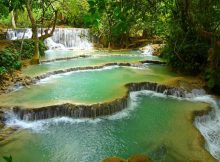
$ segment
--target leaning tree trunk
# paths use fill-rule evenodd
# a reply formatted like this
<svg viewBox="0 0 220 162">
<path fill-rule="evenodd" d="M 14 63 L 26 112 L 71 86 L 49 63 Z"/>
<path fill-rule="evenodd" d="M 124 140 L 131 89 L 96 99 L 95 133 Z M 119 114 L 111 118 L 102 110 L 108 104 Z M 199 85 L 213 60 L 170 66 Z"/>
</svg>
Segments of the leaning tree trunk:
<svg viewBox="0 0 220 162">
<path fill-rule="evenodd" d="M 54 10 L 55 17 L 54 20 L 52 20 L 50 25 L 48 27 L 44 32 L 45 34 L 38 37 L 38 28 L 36 20 L 35 20 L 31 6 L 31 1 L 33 0 L 25 0 L 25 3 L 29 18 L 31 22 L 32 26 L 32 39 L 33 39 L 35 44 L 34 53 L 32 60 L 32 64 L 39 64 L 40 61 L 39 60 L 40 55 L 39 54 L 39 42 L 46 39 L 47 38 L 52 36 L 55 29 L 57 19 L 57 15 L 58 11 L 56 10 Z M 44 17 L 44 8 L 43 11 L 43 15 L 42 20 Z M 43 26 L 43 20 L 41 25 Z"/>
<path fill-rule="evenodd" d="M 14 11 L 12 9 L 11 13 L 12 19 L 11 20 L 12 26 L 15 30 L 16 27 L 16 23 L 15 20 Z"/>
<path fill-rule="evenodd" d="M 28 15 L 32 25 L 32 37 L 34 41 L 35 46 L 34 49 L 34 54 L 31 61 L 32 64 L 39 64 L 40 60 L 39 62 L 39 45 L 38 30 L 37 24 L 32 12 L 31 3 L 30 5 L 31 1 L 30 3 L 31 0 L 25 0 L 25 4 L 27 9 Z"/>
</svg>

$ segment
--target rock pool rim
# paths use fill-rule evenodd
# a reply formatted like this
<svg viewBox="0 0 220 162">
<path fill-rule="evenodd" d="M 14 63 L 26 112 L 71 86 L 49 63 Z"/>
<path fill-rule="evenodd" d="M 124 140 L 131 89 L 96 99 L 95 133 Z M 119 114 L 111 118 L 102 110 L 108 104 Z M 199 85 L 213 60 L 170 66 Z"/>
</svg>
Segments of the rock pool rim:
<svg viewBox="0 0 220 162">
<path fill-rule="evenodd" d="M 35 82 L 40 80 L 43 79 L 47 78 L 54 75 L 62 74 L 70 72 L 82 71 L 89 70 L 94 70 L 101 69 L 107 67 L 115 66 L 124 67 L 136 67 L 135 64 L 130 63 L 114 62 L 109 62 L 111 63 L 101 64 L 103 65 L 91 66 L 79 67 L 75 67 L 64 69 L 57 70 L 49 72 L 33 77 L 32 78 L 32 82 L 35 83 Z M 138 61 L 137 64 L 141 64 L 140 65 L 148 63 L 151 64 L 165 65 L 166 63 L 167 62 L 157 61 L 145 60 L 143 61 Z"/>
<path fill-rule="evenodd" d="M 47 119 L 51 118 L 64 116 L 68 117 L 81 118 L 95 118 L 99 116 L 102 116 L 111 115 L 124 109 L 128 106 L 130 92 L 145 90 L 147 90 L 154 91 L 158 93 L 162 93 L 168 96 L 170 96 L 185 97 L 186 91 L 180 88 L 173 87 L 166 85 L 156 83 L 148 82 L 141 82 L 137 83 L 129 83 L 123 86 L 127 89 L 126 90 L 125 94 L 121 97 L 108 102 L 98 103 L 88 105 L 69 103 L 60 104 L 56 105 L 52 105 L 41 107 L 32 107 L 27 108 L 18 106 L 7 107 L 0 107 L 5 110 L 10 109 L 12 109 L 19 119 L 24 120 L 32 121 L 35 120 Z"/>
<path fill-rule="evenodd" d="M 16 107 L 16 106 L 12 108 L 13 112 L 22 120 L 29 120 L 27 121 L 40 120 L 47 119 L 56 117 L 60 117 L 64 115 L 69 112 L 68 109 L 75 109 L 77 114 L 71 113 L 68 114 L 74 116 L 70 116 L 66 115 L 67 117 L 82 118 L 86 117 L 93 118 L 100 116 L 113 114 L 127 107 L 127 104 L 129 100 L 129 93 L 132 92 L 138 91 L 147 90 L 153 91 L 158 93 L 162 93 L 168 96 L 172 96 L 184 98 L 186 94 L 186 91 L 180 88 L 173 87 L 161 84 L 149 82 L 142 82 L 138 83 L 129 83 L 125 85 L 124 85 L 127 89 L 127 90 L 126 94 L 122 97 L 114 100 L 110 102 L 99 103 L 90 105 L 77 105 L 66 103 L 67 104 L 58 105 L 54 105 L 46 107 L 27 109 L 20 107 Z M 192 111 L 189 120 L 190 120 L 192 124 L 194 122 L 196 117 L 205 116 L 203 115 L 207 115 L 214 109 L 210 106 L 207 106 L 205 109 Z M 198 131 L 198 138 L 197 136 L 199 147 L 204 148 L 205 142 L 206 142 L 200 131 L 194 126 L 194 128 L 197 133 Z M 66 110 L 60 112 L 65 114 L 59 116 L 58 113 L 50 113 L 50 109 L 51 110 L 59 111 L 64 108 Z M 86 113 L 81 114 L 82 115 L 89 115 L 87 116 L 79 116 L 80 109 L 85 109 Z M 209 153 L 207 149 L 203 149 L 207 152 L 214 161 L 216 161 L 216 159 Z M 44 112 L 48 113 L 48 115 L 41 116 Z M 117 108 L 118 104 L 121 107 Z M 6 110 L 6 107 L 4 107 L 4 110 Z M 57 115 L 58 116 L 51 116 L 53 115 Z M 105 110 L 100 110 L 100 109 L 104 109 Z M 79 108 L 78 110 L 76 109 Z M 98 112 L 99 114 L 96 113 Z M 105 113 L 103 114 L 100 113 Z"/>
<path fill-rule="evenodd" d="M 107 67 L 115 66 L 126 67 L 136 67 L 135 64 L 130 63 L 114 62 L 104 64 L 95 66 L 76 67 L 75 67 L 64 69 L 56 70 L 32 77 L 25 75 L 27 76 L 21 76 L 20 79 L 22 81 L 18 81 L 14 82 L 12 86 L 8 87 L 4 92 L 0 93 L 0 96 L 14 91 L 19 89 L 25 86 L 27 87 L 27 86 L 35 84 L 42 79 L 45 79 L 51 76 L 55 75 L 62 74 L 70 72 L 74 72 L 90 70 L 96 70 L 101 69 Z M 135 63 L 140 64 L 147 64 L 145 63 L 153 64 L 164 65 L 167 63 L 162 61 L 142 60 L 144 61 L 138 61 Z"/>
</svg>

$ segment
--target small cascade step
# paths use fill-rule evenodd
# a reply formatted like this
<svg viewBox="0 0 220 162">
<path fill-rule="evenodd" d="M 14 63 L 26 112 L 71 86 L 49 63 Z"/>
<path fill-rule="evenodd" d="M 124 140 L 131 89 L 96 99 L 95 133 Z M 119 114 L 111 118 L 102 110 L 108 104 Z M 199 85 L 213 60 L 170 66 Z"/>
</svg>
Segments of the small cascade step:
<svg viewBox="0 0 220 162">
<path fill-rule="evenodd" d="M 185 97 L 186 92 L 182 89 L 177 88 L 150 82 L 145 82 L 141 83 L 131 83 L 124 85 L 127 89 L 127 93 L 122 97 L 114 100 L 110 102 L 101 103 L 90 105 L 77 105 L 68 103 L 59 105 L 53 105 L 44 107 L 34 108 L 28 107 L 30 108 L 14 107 L 12 111 L 16 114 L 19 119 L 26 120 L 36 120 L 45 119 L 64 116 L 78 118 L 95 118 L 99 116 L 104 116 L 113 114 L 126 108 L 128 104 L 129 100 L 129 93 L 133 91 L 149 90 L 168 95 L 179 97 Z"/>
</svg>

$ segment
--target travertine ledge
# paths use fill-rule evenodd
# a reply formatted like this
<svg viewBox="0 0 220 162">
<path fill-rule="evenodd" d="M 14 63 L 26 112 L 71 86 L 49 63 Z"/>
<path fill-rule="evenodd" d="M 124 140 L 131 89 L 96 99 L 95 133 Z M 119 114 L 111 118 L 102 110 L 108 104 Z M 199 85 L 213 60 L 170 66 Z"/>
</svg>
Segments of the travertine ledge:
<svg viewBox="0 0 220 162">
<path fill-rule="evenodd" d="M 173 95 L 179 97 L 185 97 L 186 92 L 182 89 L 168 86 L 155 83 L 147 82 L 142 82 L 140 83 L 131 83 L 124 85 L 127 89 L 126 93 L 123 97 L 113 100 L 110 102 L 99 103 L 90 105 L 76 105 L 71 103 L 67 103 L 58 105 L 54 105 L 42 107 L 37 107 L 39 108 L 33 107 L 25 108 L 16 106 L 12 108 L 14 113 L 16 114 L 19 119 L 24 120 L 31 120 L 31 121 L 35 120 L 46 119 L 56 117 L 60 117 L 64 116 L 78 118 L 95 118 L 99 116 L 102 116 L 111 115 L 124 109 L 128 106 L 129 98 L 129 93 L 131 92 L 145 90 L 149 90 L 154 91 L 159 93 L 163 93 L 166 95 Z"/>
</svg>

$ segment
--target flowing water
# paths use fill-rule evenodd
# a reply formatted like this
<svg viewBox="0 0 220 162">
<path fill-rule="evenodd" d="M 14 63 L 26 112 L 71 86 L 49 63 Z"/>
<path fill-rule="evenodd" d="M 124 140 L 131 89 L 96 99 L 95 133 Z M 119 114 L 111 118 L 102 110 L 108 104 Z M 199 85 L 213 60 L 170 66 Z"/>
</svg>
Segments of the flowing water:
<svg viewBox="0 0 220 162">
<path fill-rule="evenodd" d="M 94 119 L 78 119 L 63 117 L 37 121 L 22 121 L 16 118 L 14 114 L 8 113 L 7 126 L 21 128 L 17 132 L 9 137 L 6 142 L 0 144 L 0 156 L 13 155 L 13 162 L 58 162 L 62 161 L 69 162 L 95 162 L 110 156 L 116 156 L 127 158 L 133 155 L 140 154 L 148 155 L 153 161 L 160 162 L 186 162 L 199 161 L 204 162 L 215 161 L 213 158 L 205 149 L 206 148 L 215 158 L 220 160 L 219 113 L 219 103 L 210 96 L 203 94 L 199 96 L 192 94 L 187 95 L 189 98 L 184 99 L 169 97 L 148 91 L 131 92 L 129 106 L 124 110 L 113 115 Z M 21 106 L 26 108 L 30 108 L 64 103 L 87 104 L 100 103 L 118 98 L 126 94 L 125 83 L 149 81 L 152 82 L 162 83 L 179 76 L 170 72 L 168 68 L 162 65 L 140 64 L 139 61 L 148 60 L 160 60 L 159 58 L 152 56 L 152 50 L 149 45 L 142 54 L 139 50 L 127 51 L 114 51 L 110 53 L 105 51 L 91 51 L 92 45 L 89 40 L 89 33 L 87 29 L 72 29 L 57 29 L 52 37 L 45 41 L 50 49 L 58 48 L 60 50 L 51 50 L 47 51 L 44 60 L 41 65 L 36 65 L 23 69 L 23 74 L 33 77 L 54 71 L 76 67 L 85 67 L 98 66 L 110 63 L 130 63 L 135 65 L 130 67 L 111 66 L 103 67 L 99 69 L 76 71 L 49 76 L 28 87 L 24 87 L 8 94 L 1 95 L 0 100 L 0 106 Z M 8 39 L 16 40 L 14 39 L 30 38 L 32 34 L 30 29 L 25 30 L 8 30 Z M 197 117 L 194 123 L 199 131 L 196 130 L 193 124 L 192 111 L 206 110 L 209 105 L 214 108 L 210 114 L 201 117 Z M 201 136 L 200 131 L 205 138 L 207 144 L 202 148 Z M 82 55 L 87 56 L 86 58 L 74 58 Z M 85 49 L 83 50 L 69 50 L 69 48 L 74 49 Z M 53 62 L 44 62 L 49 60 Z"/>
<path fill-rule="evenodd" d="M 63 49 L 67 48 L 72 49 L 93 49 L 93 45 L 90 40 L 91 40 L 90 36 L 89 31 L 88 29 L 76 28 L 56 28 L 54 32 L 52 37 L 46 39 L 45 42 L 49 49 Z M 28 29 L 8 29 L 7 32 L 7 39 L 12 40 L 23 39 L 30 39 L 32 36 L 32 32 L 30 28 L 26 28 Z M 38 31 L 38 35 L 44 34 L 44 32 L 40 32 L 45 30 L 43 29 L 39 29 Z"/>
<path fill-rule="evenodd" d="M 171 75 L 165 68 L 157 65 L 147 65 L 143 69 L 130 67 L 125 67 L 111 66 L 103 69 L 80 71 L 67 73 L 55 75 L 42 80 L 37 84 L 32 86 L 28 88 L 22 88 L 22 89 L 9 94 L 3 95 L 0 99 L 0 105 L 13 105 L 29 107 L 35 105 L 35 107 L 44 106 L 50 104 L 56 104 L 73 102 L 74 103 L 94 103 L 108 101 L 118 98 L 124 95 L 126 91 L 124 86 L 126 83 L 147 81 L 156 82 L 154 81 L 160 82 L 164 81 L 175 76 L 175 74 Z M 62 91 L 65 90 L 65 93 Z"/>
<path fill-rule="evenodd" d="M 144 91 L 131 94 L 131 102 L 127 109 L 114 115 L 106 117 L 94 119 L 82 119 L 58 118 L 33 122 L 26 122 L 13 119 L 7 123 L 10 125 L 14 125 L 26 128 L 26 130 L 21 131 L 15 135 L 10 137 L 9 142 L 0 149 L 1 154 L 7 155 L 11 154 L 16 162 L 26 161 L 39 162 L 58 162 L 62 161 L 71 162 L 95 162 L 109 156 L 118 156 L 126 158 L 132 155 L 139 154 L 149 155 L 154 161 L 175 162 L 185 162 L 191 160 L 212 161 L 207 152 L 200 147 L 198 138 L 199 134 L 194 128 L 190 119 L 191 111 L 204 109 L 208 105 L 202 103 L 187 101 L 183 101 L 162 96 L 158 96 L 153 92 Z"/>
<path fill-rule="evenodd" d="M 133 52 L 136 53 L 132 55 L 122 55 L 122 56 L 114 54 L 108 55 L 107 56 L 103 54 L 98 54 L 94 52 L 92 53 L 93 55 L 92 56 L 88 55 L 90 57 L 84 58 L 77 58 L 67 61 L 60 61 L 45 63 L 38 65 L 29 66 L 29 67 L 24 69 L 23 71 L 25 75 L 31 76 L 35 76 L 52 71 L 57 70 L 63 69 L 67 69 L 73 67 L 79 67 L 96 66 L 105 64 L 110 63 L 131 63 L 138 64 L 140 60 L 141 61 L 148 59 L 149 60 L 160 60 L 158 59 L 144 56 L 140 54 L 136 54 L 137 52 Z M 51 57 L 46 55 L 47 58 Z"/>
</svg>

